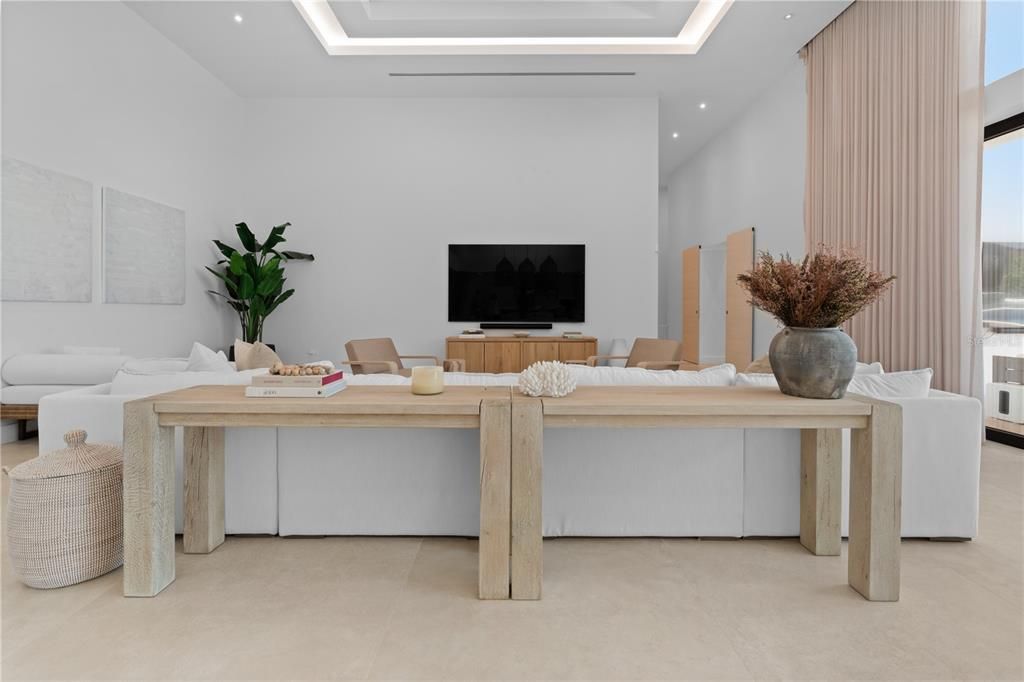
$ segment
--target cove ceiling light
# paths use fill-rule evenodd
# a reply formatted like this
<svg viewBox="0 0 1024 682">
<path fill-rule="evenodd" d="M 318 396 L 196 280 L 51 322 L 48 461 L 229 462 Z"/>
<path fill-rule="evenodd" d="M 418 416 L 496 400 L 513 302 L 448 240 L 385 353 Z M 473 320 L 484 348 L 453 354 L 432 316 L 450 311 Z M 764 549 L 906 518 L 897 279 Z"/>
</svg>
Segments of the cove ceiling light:
<svg viewBox="0 0 1024 682">
<path fill-rule="evenodd" d="M 293 0 L 294 5 L 329 55 L 635 55 L 695 55 L 731 6 L 733 0 L 699 0 L 677 37 L 480 37 L 476 38 L 464 37 L 432 38 L 428 37 L 374 38 L 356 38 L 348 36 L 327 0 Z"/>
</svg>

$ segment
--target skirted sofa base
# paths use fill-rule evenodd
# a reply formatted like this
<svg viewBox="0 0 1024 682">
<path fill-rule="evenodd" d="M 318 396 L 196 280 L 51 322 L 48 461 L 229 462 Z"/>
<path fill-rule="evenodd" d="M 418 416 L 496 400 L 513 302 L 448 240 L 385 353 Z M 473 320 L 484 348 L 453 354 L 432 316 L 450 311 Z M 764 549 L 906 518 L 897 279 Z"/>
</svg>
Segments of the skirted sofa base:
<svg viewBox="0 0 1024 682">
<path fill-rule="evenodd" d="M 799 534 L 800 447 L 799 431 L 754 429 L 551 429 L 544 434 L 544 536 L 623 536 L 706 537 L 795 536 Z M 330 535 L 436 535 L 475 536 L 478 532 L 478 433 L 470 430 L 249 428 L 226 431 L 226 531 L 235 534 Z M 932 390 L 927 397 L 893 399 L 904 407 L 903 537 L 975 538 L 977 532 L 982 406 L 973 399 Z M 40 447 L 43 452 L 59 447 L 65 430 L 86 428 L 91 442 L 121 442 L 124 401 L 181 387 L 154 384 L 151 390 L 135 394 L 111 393 L 111 383 L 50 396 L 40 402 Z M 449 383 L 513 384 L 515 375 L 457 375 L 448 377 Z M 178 430 L 178 526 L 181 530 L 181 434 Z M 241 372 L 231 378 L 199 379 L 194 383 L 249 383 Z M 848 474 L 849 433 L 844 434 L 844 491 Z M 366 378 L 366 383 L 401 383 L 404 378 Z M 847 500 L 843 498 L 843 530 L 846 534 Z"/>
</svg>

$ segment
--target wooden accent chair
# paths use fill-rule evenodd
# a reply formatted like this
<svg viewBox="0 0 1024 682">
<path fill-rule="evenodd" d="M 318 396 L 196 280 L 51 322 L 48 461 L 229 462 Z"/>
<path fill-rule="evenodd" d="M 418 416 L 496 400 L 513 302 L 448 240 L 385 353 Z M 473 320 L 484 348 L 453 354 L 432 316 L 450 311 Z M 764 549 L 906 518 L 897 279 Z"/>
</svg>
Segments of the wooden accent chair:
<svg viewBox="0 0 1024 682">
<path fill-rule="evenodd" d="M 636 338 L 631 348 L 629 355 L 597 355 L 588 357 L 585 364 L 593 368 L 599 360 L 620 359 L 626 360 L 626 367 L 634 367 L 648 369 L 679 369 L 683 367 L 693 367 L 692 363 L 682 361 L 679 357 L 681 345 L 678 341 L 667 339 Z"/>
<path fill-rule="evenodd" d="M 431 360 L 434 365 L 443 367 L 445 371 L 464 371 L 464 360 L 447 360 L 443 362 L 435 355 L 400 355 L 392 339 L 385 337 L 370 339 L 351 340 L 344 345 L 353 374 L 364 374 L 387 373 L 411 376 L 411 369 L 403 366 L 402 359 Z"/>
</svg>

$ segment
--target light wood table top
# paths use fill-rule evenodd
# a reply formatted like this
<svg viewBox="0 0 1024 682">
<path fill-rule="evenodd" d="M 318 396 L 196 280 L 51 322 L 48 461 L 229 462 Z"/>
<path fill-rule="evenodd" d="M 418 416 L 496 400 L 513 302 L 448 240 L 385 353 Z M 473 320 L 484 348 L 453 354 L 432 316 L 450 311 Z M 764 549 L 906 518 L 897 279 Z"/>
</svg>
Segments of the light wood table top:
<svg viewBox="0 0 1024 682">
<path fill-rule="evenodd" d="M 326 398 L 253 398 L 244 396 L 245 386 L 211 386 L 192 387 L 142 399 L 152 404 L 162 426 L 397 426 L 451 428 L 473 428 L 478 427 L 482 401 L 490 399 L 509 400 L 509 387 L 451 386 L 438 395 L 413 395 L 409 386 L 350 386 L 339 393 Z"/>
<path fill-rule="evenodd" d="M 787 396 L 774 387 L 733 387 L 581 386 L 568 396 L 560 398 L 541 398 L 546 426 L 643 426 L 646 421 L 667 427 L 675 423 L 681 426 L 795 428 L 864 428 L 872 409 L 870 404 L 855 396 L 837 400 L 814 400 Z"/>
</svg>

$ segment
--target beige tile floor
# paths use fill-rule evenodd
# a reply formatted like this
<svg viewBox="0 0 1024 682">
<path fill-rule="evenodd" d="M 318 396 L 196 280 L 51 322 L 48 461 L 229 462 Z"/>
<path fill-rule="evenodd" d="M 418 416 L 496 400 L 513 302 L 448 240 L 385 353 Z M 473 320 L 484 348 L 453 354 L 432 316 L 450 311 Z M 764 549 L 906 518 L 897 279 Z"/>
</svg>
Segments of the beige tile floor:
<svg viewBox="0 0 1024 682">
<path fill-rule="evenodd" d="M 476 542 L 445 538 L 231 538 L 211 556 L 177 556 L 178 580 L 156 599 L 122 599 L 120 571 L 74 587 L 41 592 L 24 587 L 5 569 L 2 582 L 2 679 L 447 679 L 451 680 L 526 679 L 1022 679 L 1024 452 L 990 443 L 983 454 L 980 538 L 970 543 L 903 542 L 903 595 L 900 603 L 868 603 L 847 587 L 845 557 L 811 557 L 793 540 L 700 541 L 689 539 L 564 539 L 545 542 L 545 594 L 542 602 L 481 602 L 475 598 Z M 9 466 L 35 455 L 32 444 L 3 448 L 3 463 Z"/>
</svg>

